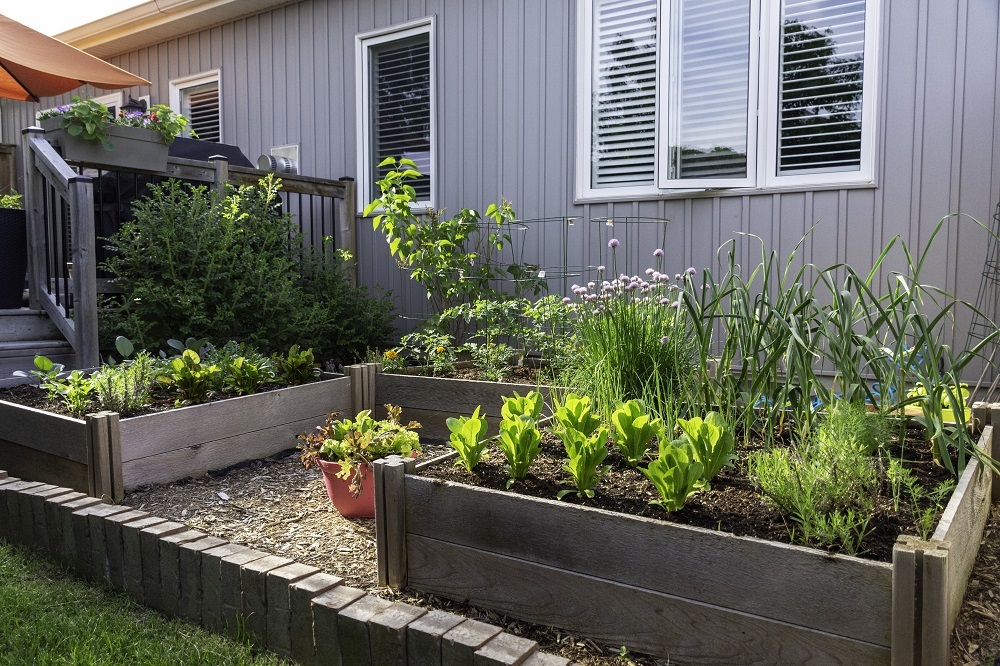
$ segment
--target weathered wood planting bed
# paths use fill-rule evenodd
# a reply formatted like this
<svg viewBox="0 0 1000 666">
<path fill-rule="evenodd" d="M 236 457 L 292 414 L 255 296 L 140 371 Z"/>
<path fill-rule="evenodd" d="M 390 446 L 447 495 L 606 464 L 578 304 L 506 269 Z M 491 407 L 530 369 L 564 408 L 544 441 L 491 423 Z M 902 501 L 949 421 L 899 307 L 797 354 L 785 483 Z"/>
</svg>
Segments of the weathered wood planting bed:
<svg viewBox="0 0 1000 666">
<path fill-rule="evenodd" d="M 308 384 L 124 419 L 114 412 L 100 412 L 79 420 L 0 400 L 0 467 L 22 478 L 69 487 L 93 496 L 119 500 L 125 489 L 145 484 L 168 482 L 277 453 L 294 446 L 296 435 L 323 423 L 326 413 L 352 410 L 352 377 L 339 377 Z"/>
<path fill-rule="evenodd" d="M 967 467 L 931 541 L 902 537 L 889 564 L 586 507 L 421 477 L 420 471 L 433 464 L 452 464 L 453 453 L 422 462 L 393 458 L 375 463 L 379 582 L 491 608 L 520 619 L 559 627 L 613 646 L 623 645 L 682 663 L 729 663 L 947 664 L 950 636 L 978 548 L 994 491 L 993 474 L 975 461 Z M 984 452 L 1000 457 L 1000 438 L 994 441 L 992 426 L 985 426 L 977 445 Z M 1000 407 L 976 412 L 981 422 L 1000 424 Z M 468 413 L 465 400 L 453 412 Z"/>
</svg>

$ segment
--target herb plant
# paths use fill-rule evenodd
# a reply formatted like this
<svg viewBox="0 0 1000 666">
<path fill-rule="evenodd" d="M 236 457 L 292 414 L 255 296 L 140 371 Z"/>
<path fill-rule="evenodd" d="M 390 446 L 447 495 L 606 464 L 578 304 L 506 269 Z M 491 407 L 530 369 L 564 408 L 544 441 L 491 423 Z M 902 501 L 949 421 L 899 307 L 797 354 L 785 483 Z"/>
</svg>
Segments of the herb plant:
<svg viewBox="0 0 1000 666">
<path fill-rule="evenodd" d="M 869 454 L 874 453 L 891 440 L 892 431 L 886 418 L 882 413 L 868 412 L 864 405 L 840 400 L 830 406 L 820 424 L 816 438 L 824 442 L 845 442 L 850 443 Z"/>
<path fill-rule="evenodd" d="M 662 421 L 647 414 L 644 406 L 640 400 L 631 400 L 622 404 L 611 414 L 612 432 L 613 441 L 630 466 L 636 467 L 644 458 L 654 437 L 663 437 L 663 426 Z"/>
<path fill-rule="evenodd" d="M 653 500 L 649 503 L 658 505 L 668 512 L 681 510 L 690 496 L 703 489 L 704 485 L 702 479 L 704 467 L 697 459 L 697 454 L 690 442 L 682 439 L 671 442 L 661 442 L 659 449 L 659 456 L 644 468 L 638 468 L 653 484 L 660 496 L 660 500 Z"/>
<path fill-rule="evenodd" d="M 470 417 L 447 418 L 446 424 L 450 432 L 449 445 L 459 453 L 459 461 L 455 463 L 463 465 L 470 473 L 485 454 L 487 440 L 486 436 L 488 425 L 485 416 L 480 416 L 480 409 L 478 405 Z"/>
<path fill-rule="evenodd" d="M 94 386 L 90 378 L 79 370 L 73 370 L 65 379 L 59 380 L 60 386 L 58 390 L 63 403 L 71 413 L 78 415 L 84 415 L 91 405 Z"/>
<path fill-rule="evenodd" d="M 97 398 L 103 409 L 116 412 L 123 416 L 129 416 L 138 412 L 148 403 L 150 394 L 158 369 L 153 357 L 141 350 L 134 358 L 117 365 L 105 365 L 91 377 Z"/>
<path fill-rule="evenodd" d="M 517 414 L 508 411 L 501 422 L 498 445 L 508 461 L 505 468 L 510 476 L 506 484 L 508 489 L 516 480 L 524 478 L 528 468 L 540 452 L 540 445 L 541 435 L 529 410 Z M 510 402 L 506 402 L 504 407 L 506 411 Z"/>
<path fill-rule="evenodd" d="M 502 343 L 491 342 L 482 344 L 469 343 L 470 354 L 473 362 L 483 373 L 483 377 L 486 381 L 501 382 L 506 381 L 511 372 L 510 361 L 513 351 L 509 345 Z"/>
</svg>

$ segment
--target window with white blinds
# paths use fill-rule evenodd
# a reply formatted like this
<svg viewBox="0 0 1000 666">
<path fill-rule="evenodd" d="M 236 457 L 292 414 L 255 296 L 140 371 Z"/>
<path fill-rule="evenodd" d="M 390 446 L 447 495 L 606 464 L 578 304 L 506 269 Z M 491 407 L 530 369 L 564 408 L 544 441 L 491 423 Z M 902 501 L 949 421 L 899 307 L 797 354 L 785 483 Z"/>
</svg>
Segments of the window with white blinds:
<svg viewBox="0 0 1000 666">
<path fill-rule="evenodd" d="M 656 34 L 657 0 L 600 0 L 595 3 L 595 24 L 593 102 L 592 183 L 595 188 L 614 187 L 623 185 L 651 185 L 655 183 L 656 117 Z"/>
<path fill-rule="evenodd" d="M 221 75 L 220 69 L 171 80 L 169 84 L 170 92 L 170 108 L 187 117 L 189 122 L 182 135 L 186 137 L 196 136 L 200 140 L 222 142 Z"/>
<path fill-rule="evenodd" d="M 372 98 L 370 102 L 370 123 L 372 177 L 377 180 L 389 169 L 376 166 L 387 157 L 412 159 L 422 176 L 409 182 L 416 190 L 418 200 L 430 201 L 431 174 L 430 153 L 431 124 L 430 103 L 430 48 L 428 35 L 424 34 L 404 40 L 382 44 L 372 48 L 370 64 Z"/>
<path fill-rule="evenodd" d="M 435 177 L 435 125 L 433 19 L 424 20 L 357 37 L 358 73 L 358 113 L 359 163 L 358 203 L 362 207 L 380 194 L 377 182 L 390 168 L 377 166 L 386 158 L 410 159 L 422 175 L 410 181 L 416 192 L 419 207 L 433 205 Z"/>
<path fill-rule="evenodd" d="M 671 190 L 737 187 L 754 188 L 872 182 L 878 0 L 587 0 L 580 21 L 580 91 L 577 193 L 578 199 L 655 195 Z"/>
<path fill-rule="evenodd" d="M 195 136 L 201 140 L 221 142 L 221 115 L 219 88 L 218 81 L 200 85 L 187 88 L 182 91 L 182 114 L 188 118 L 189 123 L 185 131 L 185 136 Z"/>
</svg>

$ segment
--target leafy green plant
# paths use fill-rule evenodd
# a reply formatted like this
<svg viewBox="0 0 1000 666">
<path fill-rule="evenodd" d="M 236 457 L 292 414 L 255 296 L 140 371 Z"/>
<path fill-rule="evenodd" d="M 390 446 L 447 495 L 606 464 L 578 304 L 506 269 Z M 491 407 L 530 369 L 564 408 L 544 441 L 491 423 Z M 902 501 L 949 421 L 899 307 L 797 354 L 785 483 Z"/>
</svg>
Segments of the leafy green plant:
<svg viewBox="0 0 1000 666">
<path fill-rule="evenodd" d="M 105 365 L 91 377 L 97 398 L 103 409 L 116 412 L 123 416 L 133 415 L 146 406 L 158 371 L 157 364 L 151 355 L 141 350 L 134 358 L 117 365 Z"/>
<path fill-rule="evenodd" d="M 886 471 L 886 477 L 890 484 L 895 512 L 899 512 L 904 495 L 909 499 L 909 509 L 915 520 L 921 540 L 928 540 L 934 531 L 937 518 L 943 509 L 945 502 L 954 490 L 956 483 L 952 478 L 939 483 L 932 491 L 927 491 L 913 473 L 902 465 L 900 460 L 894 458 L 890 459 Z"/>
<path fill-rule="evenodd" d="M 553 414 L 554 420 L 559 424 L 557 430 L 577 430 L 586 437 L 590 437 L 601 425 L 601 420 L 593 411 L 590 396 L 582 396 L 571 392 L 566 395 L 564 400 L 560 402 L 554 396 L 553 400 L 555 408 Z"/>
<path fill-rule="evenodd" d="M 457 359 L 457 355 L 453 337 L 449 334 L 441 331 L 435 327 L 429 325 L 420 328 L 404 336 L 401 340 L 403 351 L 420 365 L 429 368 L 432 376 L 453 370 Z"/>
<path fill-rule="evenodd" d="M 653 500 L 649 503 L 658 505 L 668 512 L 681 510 L 690 496 L 703 489 L 704 485 L 702 479 L 704 467 L 698 460 L 693 446 L 685 440 L 677 440 L 673 442 L 660 442 L 658 458 L 652 461 L 644 468 L 638 468 L 653 484 L 660 496 L 660 500 Z"/>
<path fill-rule="evenodd" d="M 59 380 L 60 386 L 58 390 L 62 401 L 70 412 L 77 415 L 83 415 L 91 406 L 94 385 L 90 378 L 80 370 L 73 370 L 66 378 Z"/>
<path fill-rule="evenodd" d="M 479 462 L 485 453 L 487 441 L 486 435 L 488 426 L 485 416 L 480 416 L 480 409 L 478 405 L 470 417 L 446 418 L 446 424 L 450 432 L 449 445 L 459 453 L 459 460 L 456 464 L 462 464 L 470 473 Z"/>
<path fill-rule="evenodd" d="M 482 344 L 469 343 L 470 354 L 473 362 L 483 373 L 483 377 L 486 381 L 503 382 L 509 377 L 511 370 L 509 361 L 514 351 L 508 344 L 491 342 Z"/>
<path fill-rule="evenodd" d="M 510 476 L 506 485 L 509 489 L 516 480 L 524 478 L 530 465 L 540 452 L 540 445 L 541 435 L 530 413 L 512 414 L 505 414 L 501 422 L 498 444 L 507 460 L 506 470 Z M 505 403 L 505 410 L 510 403 Z"/>
<path fill-rule="evenodd" d="M 364 467 L 370 467 L 373 461 L 393 454 L 408 457 L 422 451 L 419 440 L 419 435 L 414 431 L 422 426 L 414 420 L 404 425 L 400 420 L 401 407 L 386 404 L 387 418 L 380 420 L 373 419 L 370 410 L 363 410 L 353 419 L 337 420 L 335 412 L 328 415 L 325 424 L 317 428 L 317 432 L 300 434 L 298 438 L 303 441 L 301 458 L 306 470 L 321 460 L 340 464 L 338 477 L 346 480 L 351 479 L 351 489 L 356 499 L 363 489 Z"/>
<path fill-rule="evenodd" d="M 405 369 L 407 365 L 406 358 L 400 353 L 400 349 L 389 349 L 384 351 L 379 361 L 382 365 L 383 371 L 387 373 L 397 373 Z"/>
<path fill-rule="evenodd" d="M 89 141 L 101 143 L 105 149 L 111 150 L 113 146 L 108 140 L 105 133 L 106 127 L 111 124 L 113 117 L 109 109 L 104 105 L 92 100 L 83 100 L 79 97 L 74 97 L 71 104 L 67 107 L 56 107 L 62 109 L 60 127 L 66 130 L 67 134 Z"/>
<path fill-rule="evenodd" d="M 0 209 L 14 209 L 19 210 L 23 208 L 23 197 L 15 192 L 10 193 L 12 194 L 0 194 Z"/>
<path fill-rule="evenodd" d="M 23 377 L 32 376 L 39 380 L 40 386 L 46 392 L 48 399 L 53 400 L 58 399 L 60 386 L 59 381 L 60 376 L 64 371 L 64 365 L 55 363 L 45 356 L 38 355 L 33 358 L 33 364 L 36 369 L 26 373 L 23 371 L 15 371 L 12 376 Z"/>
<path fill-rule="evenodd" d="M 628 463 L 635 468 L 644 458 L 654 437 L 663 437 L 663 425 L 660 419 L 651 417 L 646 411 L 642 402 L 638 400 L 631 400 L 624 403 L 612 412 L 610 420 L 613 428 L 612 437 L 615 444 Z"/>
<path fill-rule="evenodd" d="M 217 365 L 203 365 L 200 356 L 195 352 L 186 348 L 181 355 L 170 360 L 157 377 L 157 381 L 172 388 L 180 393 L 180 397 L 175 400 L 175 406 L 180 406 L 204 402 L 211 397 L 213 383 L 216 376 L 222 371 Z"/>
<path fill-rule="evenodd" d="M 114 120 L 112 124 L 125 127 L 136 127 L 154 130 L 160 134 L 164 142 L 169 145 L 184 131 L 188 124 L 188 120 L 185 116 L 173 112 L 168 106 L 161 104 L 150 106 L 147 114 L 136 112 L 129 113 L 122 110 Z M 191 135 L 197 139 L 197 133 L 192 130 Z"/>
<path fill-rule="evenodd" d="M 608 470 L 609 466 L 601 466 L 608 454 L 607 444 L 608 432 L 606 428 L 596 428 L 589 434 L 575 428 L 564 426 L 558 433 L 563 442 L 568 458 L 563 468 L 573 479 L 577 496 L 581 498 L 594 498 L 594 488 L 599 480 Z M 567 489 L 558 492 L 557 498 L 562 499 L 574 490 Z"/>
<path fill-rule="evenodd" d="M 506 420 L 511 420 L 521 417 L 526 417 L 532 425 L 536 424 L 544 405 L 543 395 L 538 390 L 532 390 L 522 397 L 516 390 L 512 396 L 504 398 L 504 403 L 501 409 L 501 415 Z"/>
<path fill-rule="evenodd" d="M 678 419 L 677 422 L 682 431 L 682 437 L 690 443 L 697 459 L 703 466 L 702 478 L 707 486 L 724 466 L 732 464 L 735 459 L 735 438 L 732 430 L 718 412 L 709 412 L 704 418 Z"/>
<path fill-rule="evenodd" d="M 240 355 L 230 363 L 226 371 L 226 383 L 228 387 L 239 395 L 247 395 L 255 393 L 264 385 L 274 381 L 276 377 L 275 372 L 269 361 L 265 359 L 254 360 Z"/>
<path fill-rule="evenodd" d="M 320 372 L 316 364 L 312 349 L 300 350 L 299 345 L 295 344 L 291 346 L 287 354 L 283 356 L 276 354 L 271 359 L 278 379 L 291 386 L 299 385 L 319 376 Z"/>
</svg>

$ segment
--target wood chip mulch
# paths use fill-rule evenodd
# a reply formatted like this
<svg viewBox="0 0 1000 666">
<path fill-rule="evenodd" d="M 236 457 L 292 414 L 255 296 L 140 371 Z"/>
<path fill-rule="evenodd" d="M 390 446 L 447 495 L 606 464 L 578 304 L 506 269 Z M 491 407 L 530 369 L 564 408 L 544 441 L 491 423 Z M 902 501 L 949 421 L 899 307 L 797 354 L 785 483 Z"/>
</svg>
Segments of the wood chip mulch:
<svg viewBox="0 0 1000 666">
<path fill-rule="evenodd" d="M 418 595 L 377 587 L 374 520 L 348 520 L 339 515 L 329 501 L 318 469 L 304 470 L 296 454 L 286 454 L 236 467 L 219 474 L 132 491 L 125 497 L 124 504 L 176 521 L 217 537 L 309 564 L 343 578 L 346 583 L 392 600 L 441 609 L 503 627 L 505 631 L 538 641 L 543 651 L 561 655 L 586 666 L 610 665 L 663 666 L 669 662 L 639 655 L 618 656 L 620 647 L 602 645 L 555 628 L 527 624 L 491 611 L 482 610 L 429 595 Z M 952 640 L 952 663 L 971 666 L 1000 666 L 1000 505 L 994 507 Z"/>
</svg>

